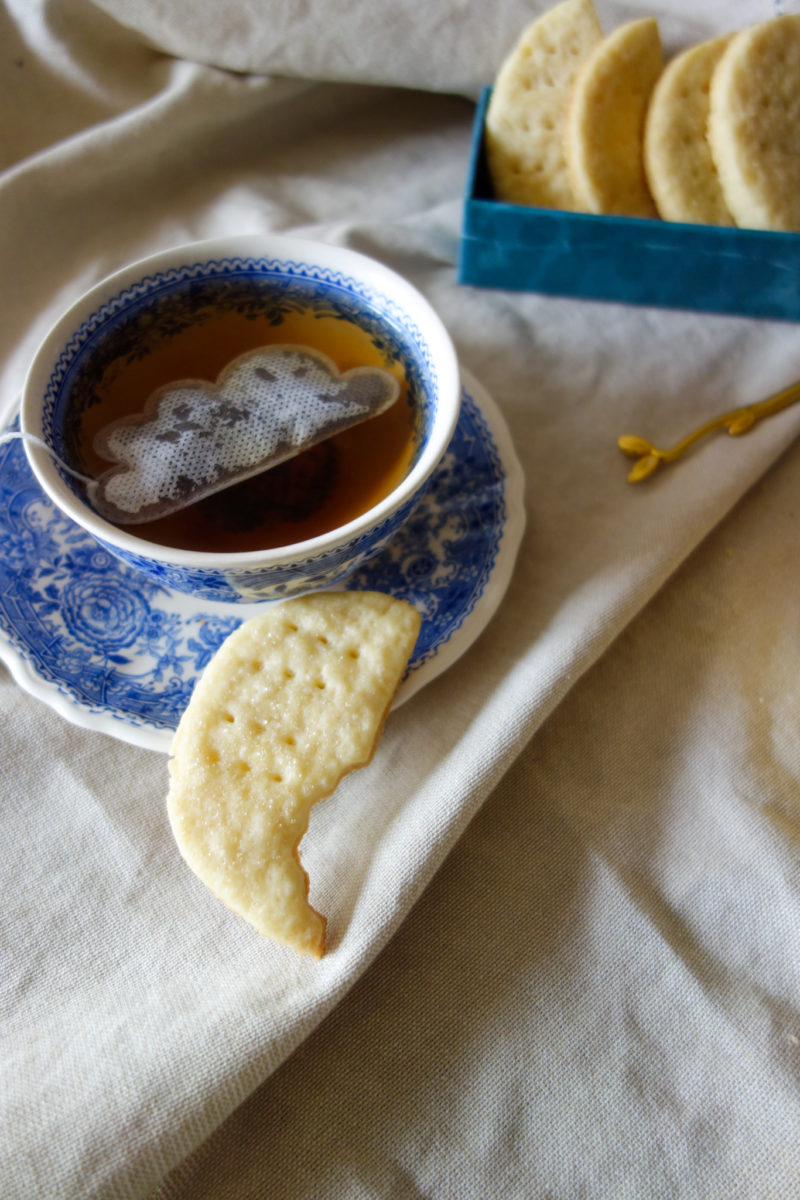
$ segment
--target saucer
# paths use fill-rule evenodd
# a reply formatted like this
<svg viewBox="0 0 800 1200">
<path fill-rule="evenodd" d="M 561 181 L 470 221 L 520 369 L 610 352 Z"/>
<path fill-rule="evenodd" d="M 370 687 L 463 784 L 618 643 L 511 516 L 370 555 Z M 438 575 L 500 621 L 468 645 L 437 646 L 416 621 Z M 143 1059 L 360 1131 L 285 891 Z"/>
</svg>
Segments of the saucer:
<svg viewBox="0 0 800 1200">
<path fill-rule="evenodd" d="M 238 604 L 201 600 L 160 586 L 110 554 L 52 505 L 34 480 L 20 439 L 0 445 L 0 657 L 23 688 L 73 723 L 149 749 L 165 752 L 199 675 L 225 637 L 245 619 L 264 609 L 264 603 Z M 504 420 L 494 401 L 476 380 L 462 371 L 462 409 L 450 447 L 413 517 L 381 552 L 339 586 L 350 589 L 383 591 L 408 600 L 422 612 L 422 625 L 415 651 L 394 702 L 397 707 L 455 662 L 484 630 L 508 588 L 524 526 L 523 474 Z M 9 415 L 2 429 L 15 427 Z"/>
</svg>

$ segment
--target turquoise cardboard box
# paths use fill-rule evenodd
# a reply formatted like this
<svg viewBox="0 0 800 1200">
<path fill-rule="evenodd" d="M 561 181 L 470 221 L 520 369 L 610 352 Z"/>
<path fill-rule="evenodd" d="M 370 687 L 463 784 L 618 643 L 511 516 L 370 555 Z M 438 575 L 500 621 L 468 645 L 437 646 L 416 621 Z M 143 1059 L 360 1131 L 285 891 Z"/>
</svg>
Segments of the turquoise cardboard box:
<svg viewBox="0 0 800 1200">
<path fill-rule="evenodd" d="M 476 110 L 458 265 L 458 282 L 483 287 L 753 317 L 800 321 L 800 235 L 575 213 L 505 204 L 494 200 L 484 149 L 484 118 L 491 90 L 486 88 Z"/>
</svg>

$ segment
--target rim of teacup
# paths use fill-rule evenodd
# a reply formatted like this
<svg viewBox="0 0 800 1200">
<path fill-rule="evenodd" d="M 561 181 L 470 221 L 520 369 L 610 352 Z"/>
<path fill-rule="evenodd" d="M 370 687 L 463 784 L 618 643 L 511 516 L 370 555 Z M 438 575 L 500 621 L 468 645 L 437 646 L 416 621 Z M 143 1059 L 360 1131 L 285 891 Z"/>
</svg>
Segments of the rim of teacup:
<svg viewBox="0 0 800 1200">
<path fill-rule="evenodd" d="M 42 340 L 32 359 L 21 393 L 20 427 L 29 464 L 40 486 L 60 510 L 99 540 L 124 553 L 182 567 L 200 569 L 286 563 L 313 557 L 349 542 L 390 518 L 425 485 L 446 451 L 459 417 L 461 389 L 458 359 L 450 336 L 433 306 L 409 280 L 379 261 L 352 249 L 289 234 L 265 233 L 226 236 L 184 243 L 141 258 L 104 277 L 68 306 Z M 422 329 L 435 357 L 439 379 L 439 399 L 432 429 L 421 455 L 404 479 L 382 500 L 352 520 L 318 536 L 271 549 L 208 553 L 171 547 L 142 538 L 107 521 L 67 485 L 50 453 L 34 439 L 43 438 L 43 397 L 60 354 L 82 323 L 102 306 L 148 275 L 214 260 L 223 257 L 298 259 L 307 265 L 340 271 L 416 316 L 415 323 Z"/>
</svg>

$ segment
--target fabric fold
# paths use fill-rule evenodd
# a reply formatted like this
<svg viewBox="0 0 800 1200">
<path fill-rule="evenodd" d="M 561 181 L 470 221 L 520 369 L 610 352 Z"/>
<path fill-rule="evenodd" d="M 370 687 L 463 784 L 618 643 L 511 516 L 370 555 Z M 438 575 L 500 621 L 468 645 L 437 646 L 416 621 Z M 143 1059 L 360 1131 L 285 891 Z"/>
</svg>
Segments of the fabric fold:
<svg viewBox="0 0 800 1200">
<path fill-rule="evenodd" d="M 769 395 L 797 375 L 796 331 L 787 325 L 582 303 L 457 286 L 455 264 L 473 109 L 466 98 L 487 82 L 529 8 L 509 0 L 489 19 L 473 5 L 350 4 L 332 16 L 328 5 L 199 4 L 191 7 L 109 0 L 75 4 L 69 31 L 48 20 L 49 8 L 12 0 L 5 12 L 29 74 L 0 79 L 0 95 L 19 112 L 31 103 L 0 184 L 1 265 L 9 288 L 0 334 L 0 385 L 8 397 L 18 392 L 35 346 L 60 311 L 100 276 L 168 244 L 231 233 L 283 230 L 350 246 L 387 262 L 424 292 L 449 328 L 464 366 L 487 388 L 505 417 L 526 476 L 527 529 L 501 610 L 468 653 L 390 718 L 374 761 L 316 809 L 302 850 L 315 904 L 330 919 L 331 951 L 318 965 L 266 944 L 210 897 L 179 861 L 165 817 L 166 758 L 69 724 L 0 671 L 3 741 L 4 912 L 0 915 L 2 1080 L 3 1135 L 11 1149 L 0 1169 L 0 1192 L 10 1200 L 144 1197 L 206 1139 L 334 1013 L 396 937 L 491 795 L 553 714 L 624 635 L 706 546 L 719 568 L 717 528 L 758 490 L 800 431 L 800 409 L 780 413 L 737 440 L 718 434 L 644 484 L 631 486 L 615 439 L 625 432 L 668 443 L 722 410 Z M 17 544 L 2 553 L 29 553 L 38 531 L 35 496 L 28 496 Z M 691 37 L 696 26 L 676 3 L 671 28 Z M 591 780 L 574 800 L 583 821 L 591 810 Z M 107 53 L 112 50 L 121 74 L 116 88 Z"/>
</svg>

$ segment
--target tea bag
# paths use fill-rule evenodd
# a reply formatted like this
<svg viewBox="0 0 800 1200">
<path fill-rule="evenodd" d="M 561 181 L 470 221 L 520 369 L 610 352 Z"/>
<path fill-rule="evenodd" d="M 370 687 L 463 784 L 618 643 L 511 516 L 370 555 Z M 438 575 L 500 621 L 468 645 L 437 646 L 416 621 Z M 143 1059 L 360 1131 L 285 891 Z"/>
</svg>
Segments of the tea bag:
<svg viewBox="0 0 800 1200">
<path fill-rule="evenodd" d="M 342 372 L 328 356 L 312 347 L 280 344 L 258 348 L 230 361 L 214 383 L 197 380 L 180 380 L 157 389 L 146 401 L 144 412 L 116 420 L 100 430 L 93 443 L 97 452 L 114 464 L 92 486 L 90 499 L 100 515 L 118 524 L 136 524 L 167 515 L 282 462 L 347 427 L 380 414 L 398 399 L 401 385 L 391 373 L 378 367 L 358 367 Z"/>
</svg>

